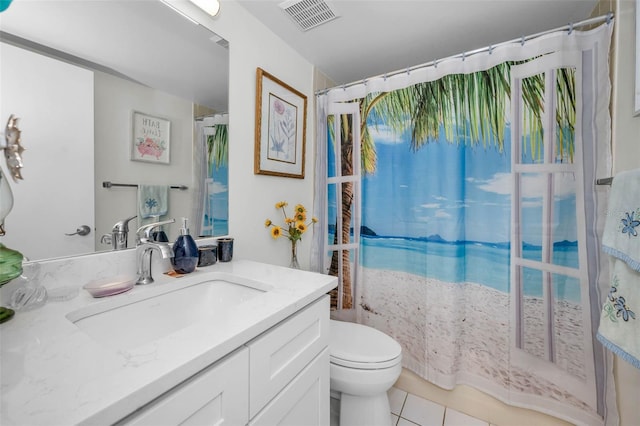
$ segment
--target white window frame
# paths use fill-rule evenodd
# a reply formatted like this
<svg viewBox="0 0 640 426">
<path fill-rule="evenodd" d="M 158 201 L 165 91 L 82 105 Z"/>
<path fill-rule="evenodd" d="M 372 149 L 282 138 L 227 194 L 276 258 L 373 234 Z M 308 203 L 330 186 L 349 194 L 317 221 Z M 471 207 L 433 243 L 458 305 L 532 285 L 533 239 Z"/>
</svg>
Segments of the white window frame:
<svg viewBox="0 0 640 426">
<path fill-rule="evenodd" d="M 331 253 L 338 251 L 338 287 L 337 310 L 343 309 L 343 259 L 341 253 L 345 251 L 353 252 L 355 261 L 351 270 L 353 309 L 355 309 L 358 294 L 357 287 L 358 269 L 360 250 L 361 204 L 361 148 L 360 143 L 361 139 L 360 130 L 361 123 L 359 102 L 349 102 L 347 103 L 332 103 L 328 105 L 327 117 L 332 115 L 336 118 L 333 122 L 335 169 L 332 177 L 327 176 L 327 187 L 325 193 L 325 202 L 324 221 L 329 227 L 328 208 L 329 204 L 328 189 L 330 185 L 336 185 L 336 212 L 337 222 L 336 226 L 337 244 L 331 244 L 328 240 L 328 227 L 325 231 L 324 246 L 323 252 L 325 269 L 328 270 L 331 260 Z M 352 116 L 353 148 L 353 174 L 348 176 L 342 176 L 341 152 L 342 144 L 340 126 L 340 116 L 344 114 Z M 341 189 L 344 182 L 353 182 L 352 220 L 353 226 L 353 242 L 345 243 L 341 242 L 342 218 L 342 204 Z"/>
<path fill-rule="evenodd" d="M 596 398 L 596 388 L 594 376 L 592 335 L 590 327 L 584 327 L 584 361 L 586 381 L 573 376 L 556 365 L 553 308 L 555 304 L 551 276 L 555 273 L 579 279 L 584 326 L 590 324 L 589 288 L 584 197 L 582 118 L 582 63 L 581 52 L 558 52 L 511 68 L 512 105 L 511 128 L 512 171 L 511 246 L 511 319 L 512 363 L 528 370 L 535 366 L 537 373 L 553 383 L 561 382 L 562 386 L 594 406 Z M 543 215 L 550 224 L 553 217 L 553 173 L 573 173 L 576 183 L 576 220 L 579 267 L 573 268 L 552 264 L 553 238 L 543 225 L 542 254 L 541 261 L 525 259 L 522 252 L 521 224 L 523 204 L 521 176 L 526 173 L 547 174 L 546 192 L 543 196 Z M 544 162 L 540 164 L 522 164 L 522 139 L 521 116 L 524 109 L 522 97 L 522 79 L 541 73 L 545 74 L 545 93 L 554 96 L 546 96 L 543 117 Z M 557 103 L 555 97 L 556 70 L 560 68 L 576 68 L 576 101 L 575 146 L 573 163 L 554 163 L 556 126 L 555 113 Z M 522 267 L 534 269 L 542 272 L 545 335 L 545 359 L 530 354 L 523 350 L 524 331 L 522 277 L 520 273 Z"/>
</svg>

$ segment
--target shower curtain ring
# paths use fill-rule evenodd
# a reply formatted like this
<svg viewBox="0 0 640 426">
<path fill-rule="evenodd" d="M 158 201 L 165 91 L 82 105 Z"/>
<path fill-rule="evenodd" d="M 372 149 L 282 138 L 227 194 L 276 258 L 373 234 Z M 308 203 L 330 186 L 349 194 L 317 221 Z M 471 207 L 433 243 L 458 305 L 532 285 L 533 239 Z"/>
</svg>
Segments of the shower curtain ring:
<svg viewBox="0 0 640 426">
<path fill-rule="evenodd" d="M 490 55 L 492 54 L 493 50 L 493 46 L 491 45 L 489 45 L 489 47 L 488 51 Z"/>
<path fill-rule="evenodd" d="M 521 38 L 521 46 L 524 46 L 525 42 L 525 38 L 524 34 Z"/>
<path fill-rule="evenodd" d="M 609 24 L 610 24 L 611 20 L 612 20 L 613 14 L 612 12 L 608 12 L 606 16 L 606 23 Z"/>
<path fill-rule="evenodd" d="M 463 52 L 462 55 L 462 61 L 464 62 L 466 59 L 466 52 Z"/>
<path fill-rule="evenodd" d="M 569 28 L 568 35 L 571 35 L 573 31 L 574 27 L 574 23 L 572 21 L 569 25 Z"/>
</svg>

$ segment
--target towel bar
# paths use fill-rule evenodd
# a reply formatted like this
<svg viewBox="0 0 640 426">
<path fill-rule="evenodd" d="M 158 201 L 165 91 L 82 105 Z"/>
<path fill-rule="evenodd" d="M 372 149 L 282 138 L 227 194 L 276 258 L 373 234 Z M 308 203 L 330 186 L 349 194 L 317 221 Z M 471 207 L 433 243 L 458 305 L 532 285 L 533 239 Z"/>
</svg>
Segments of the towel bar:
<svg viewBox="0 0 640 426">
<path fill-rule="evenodd" d="M 137 189 L 138 185 L 136 184 L 131 184 L 113 183 L 109 181 L 103 181 L 102 186 L 104 187 L 102 188 L 121 187 L 136 187 Z M 173 185 L 175 186 L 170 186 L 171 189 L 175 189 L 186 190 L 189 188 L 185 185 Z"/>
</svg>

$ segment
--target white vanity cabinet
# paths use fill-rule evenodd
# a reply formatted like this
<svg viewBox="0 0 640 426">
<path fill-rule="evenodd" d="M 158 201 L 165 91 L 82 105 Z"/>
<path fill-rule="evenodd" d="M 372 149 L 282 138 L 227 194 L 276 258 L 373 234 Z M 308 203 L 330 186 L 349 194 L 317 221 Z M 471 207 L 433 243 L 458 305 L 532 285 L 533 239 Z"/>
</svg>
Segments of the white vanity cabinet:
<svg viewBox="0 0 640 426">
<path fill-rule="evenodd" d="M 247 348 L 242 348 L 195 375 L 176 387 L 142 408 L 137 412 L 122 421 L 118 425 L 147 425 L 151 426 L 172 425 L 198 426 L 207 425 L 245 425 L 248 420 L 248 390 L 249 384 L 247 367 L 249 352 Z"/>
<path fill-rule="evenodd" d="M 249 401 L 251 425 L 293 425 L 329 425 L 329 357 L 328 353 L 329 331 L 329 297 L 325 296 L 255 339 L 247 345 L 250 352 L 250 363 L 249 374 L 250 378 Z"/>
<path fill-rule="evenodd" d="M 329 425 L 329 354 L 328 350 L 329 312 L 329 296 L 324 296 L 258 336 L 221 360 L 197 374 L 121 421 L 119 425 L 259 425 L 272 426 L 279 425 Z"/>
</svg>

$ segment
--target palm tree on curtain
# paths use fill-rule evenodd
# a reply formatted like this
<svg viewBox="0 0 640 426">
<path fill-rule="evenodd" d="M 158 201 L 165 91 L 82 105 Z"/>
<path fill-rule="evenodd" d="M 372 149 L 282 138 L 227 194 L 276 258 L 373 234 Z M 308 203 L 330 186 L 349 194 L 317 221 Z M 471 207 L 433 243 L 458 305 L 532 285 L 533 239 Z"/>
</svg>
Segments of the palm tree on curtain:
<svg viewBox="0 0 640 426">
<path fill-rule="evenodd" d="M 228 161 L 228 125 L 215 125 L 214 135 L 208 135 L 207 140 L 207 148 L 208 156 L 207 160 L 208 168 L 208 175 L 212 174 L 214 167 L 217 169 L 220 166 L 226 165 Z"/>
<path fill-rule="evenodd" d="M 361 166 L 364 174 L 375 174 L 377 158 L 374 141 L 368 129 L 369 117 L 374 123 L 385 122 L 398 136 L 411 129 L 411 149 L 415 152 L 429 142 L 439 140 L 443 128 L 446 142 L 474 146 L 481 141 L 485 147 L 491 142 L 502 151 L 504 144 L 504 130 L 507 123 L 510 94 L 510 68 L 522 62 L 505 62 L 486 70 L 468 74 L 451 74 L 434 81 L 422 83 L 390 92 L 373 93 L 359 100 L 361 120 Z M 556 156 L 573 162 L 575 111 L 575 70 L 568 68 L 558 69 L 556 77 L 556 109 L 557 137 Z M 524 103 L 524 134 L 529 134 L 529 139 L 523 139 L 523 150 L 528 147 L 532 159 L 540 159 L 542 154 L 542 117 L 544 110 L 545 79 L 543 74 L 522 80 L 522 96 Z M 342 167 L 343 175 L 353 171 L 353 156 L 350 142 L 353 134 L 349 117 L 344 114 L 341 118 L 342 154 Z M 353 185 L 345 182 L 342 186 L 342 228 L 340 233 L 343 241 L 348 241 L 350 233 Z M 352 308 L 352 293 L 351 270 L 348 251 L 343 251 L 343 309 Z M 329 275 L 338 275 L 338 252 L 333 251 Z M 338 301 L 332 301 L 332 306 L 336 306 Z M 334 244 L 339 236 L 336 231 Z"/>
</svg>

